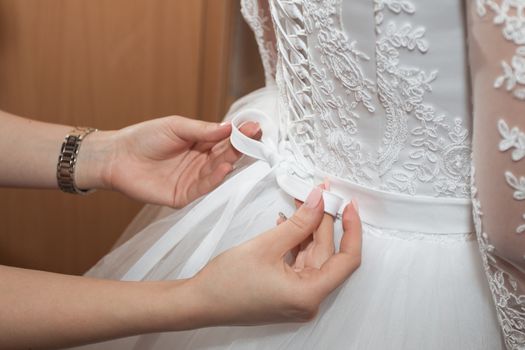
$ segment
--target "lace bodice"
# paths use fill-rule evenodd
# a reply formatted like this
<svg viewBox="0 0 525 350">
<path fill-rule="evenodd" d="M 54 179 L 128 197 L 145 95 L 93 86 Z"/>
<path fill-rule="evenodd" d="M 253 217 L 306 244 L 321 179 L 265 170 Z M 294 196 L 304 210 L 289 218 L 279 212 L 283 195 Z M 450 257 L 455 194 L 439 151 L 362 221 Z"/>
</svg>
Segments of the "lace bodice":
<svg viewBox="0 0 525 350">
<path fill-rule="evenodd" d="M 281 130 L 284 137 L 288 138 L 312 165 L 334 175 L 368 187 L 413 195 L 445 197 L 469 197 L 470 119 L 467 85 L 465 30 L 461 1 L 379 0 L 365 2 L 333 0 L 278 0 L 264 1 L 244 0 L 244 13 L 255 32 L 260 45 L 268 83 L 277 82 L 282 98 Z"/>
<path fill-rule="evenodd" d="M 256 33 L 266 70 L 267 84 L 277 84 L 281 97 L 281 137 L 289 140 L 313 168 L 320 168 L 329 173 L 366 187 L 418 197 L 448 197 L 453 200 L 472 196 L 475 226 L 485 269 L 508 349 L 525 349 L 525 164 L 525 124 L 523 120 L 525 93 L 525 0 L 307 0 L 243 0 L 244 15 Z"/>
</svg>

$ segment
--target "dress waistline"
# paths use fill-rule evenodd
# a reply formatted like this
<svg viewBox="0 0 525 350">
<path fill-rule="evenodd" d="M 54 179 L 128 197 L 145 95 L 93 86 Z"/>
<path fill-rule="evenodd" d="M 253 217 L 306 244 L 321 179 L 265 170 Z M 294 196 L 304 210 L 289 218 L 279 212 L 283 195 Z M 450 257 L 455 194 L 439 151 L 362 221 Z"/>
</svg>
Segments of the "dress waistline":
<svg viewBox="0 0 525 350">
<path fill-rule="evenodd" d="M 232 121 L 231 143 L 241 152 L 259 160 L 234 176 L 208 195 L 191 209 L 153 244 L 130 268 L 121 279 L 136 281 L 146 279 L 165 256 L 199 225 L 202 214 L 220 210 L 221 214 L 202 241 L 182 267 L 176 278 L 189 278 L 199 271 L 210 260 L 223 236 L 227 233 L 228 228 L 249 193 L 268 176 L 274 177 L 280 188 L 292 197 L 304 201 L 314 186 L 313 181 L 307 181 L 303 170 L 287 158 L 286 149 L 279 150 L 278 129 L 271 119 L 257 109 L 240 111 Z M 472 232 L 470 201 L 463 199 L 411 196 L 375 190 L 358 185 L 337 177 L 330 176 L 331 189 L 323 192 L 325 211 L 335 216 L 341 214 L 346 204 L 353 198 L 358 199 L 362 221 L 375 227 L 406 232 L 413 232 L 454 237 Z M 263 132 L 261 141 L 250 139 L 240 132 L 239 128 L 241 124 L 248 121 L 254 121 L 259 123 Z M 316 174 L 320 179 L 327 175 L 318 170 Z M 231 182 L 237 185 L 237 190 L 232 192 Z M 301 156 L 295 152 L 296 158 Z"/>
<path fill-rule="evenodd" d="M 323 196 L 326 212 L 334 216 L 340 215 L 346 205 L 355 197 L 359 204 L 362 221 L 376 227 L 404 231 L 434 234 L 463 234 L 473 232 L 471 199 L 422 196 L 415 196 L 378 190 L 360 185 L 324 172 L 319 169 L 315 169 L 315 178 L 320 179 L 328 178 L 330 182 L 330 191 L 323 191 Z M 294 167 L 284 156 L 279 146 L 278 128 L 270 118 L 260 111 L 255 109 L 245 109 L 237 114 L 232 120 L 232 128 L 231 143 L 239 151 L 253 158 L 266 162 L 274 169 L 277 182 L 285 192 L 296 199 L 304 201 L 315 185 L 303 179 L 295 173 Z M 239 128 L 244 122 L 259 122 L 263 135 L 260 141 L 251 139 L 240 132 Z"/>
</svg>

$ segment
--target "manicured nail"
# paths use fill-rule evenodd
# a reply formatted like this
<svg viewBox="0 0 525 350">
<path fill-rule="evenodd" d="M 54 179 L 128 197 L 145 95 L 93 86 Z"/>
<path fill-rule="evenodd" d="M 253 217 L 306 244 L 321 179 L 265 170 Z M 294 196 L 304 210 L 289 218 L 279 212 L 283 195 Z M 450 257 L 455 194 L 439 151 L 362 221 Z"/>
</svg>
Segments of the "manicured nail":
<svg viewBox="0 0 525 350">
<path fill-rule="evenodd" d="M 359 215 L 359 206 L 356 199 L 354 197 L 351 202 L 357 214 L 358 213 Z"/>
<path fill-rule="evenodd" d="M 307 198 L 304 204 L 307 208 L 316 208 L 319 204 L 322 198 L 322 191 L 319 187 L 315 187 L 310 193 Z"/>
<path fill-rule="evenodd" d="M 230 121 L 226 121 L 221 123 L 220 122 L 219 127 L 229 126 L 231 123 Z"/>
<path fill-rule="evenodd" d="M 330 181 L 328 177 L 325 177 L 323 181 L 324 185 L 324 189 L 328 191 L 330 190 Z"/>
</svg>

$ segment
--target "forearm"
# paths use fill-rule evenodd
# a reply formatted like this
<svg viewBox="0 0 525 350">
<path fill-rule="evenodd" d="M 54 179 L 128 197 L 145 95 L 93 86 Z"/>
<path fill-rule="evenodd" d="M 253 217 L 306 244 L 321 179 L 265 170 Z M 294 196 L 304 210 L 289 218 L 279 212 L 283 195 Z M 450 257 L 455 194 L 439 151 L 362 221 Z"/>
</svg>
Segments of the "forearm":
<svg viewBox="0 0 525 350">
<path fill-rule="evenodd" d="M 46 123 L 18 117 L 0 110 L 0 187 L 57 188 L 56 169 L 61 146 L 65 137 L 74 127 L 70 126 Z M 111 132 L 99 132 L 89 136 L 83 141 L 77 161 L 75 180 L 79 188 L 105 188 L 103 179 L 105 160 L 109 146 Z"/>
<path fill-rule="evenodd" d="M 0 331 L 0 342 L 2 348 L 15 349 L 61 347 L 69 346 L 144 333 L 193 328 L 199 325 L 199 304 L 196 299 L 196 295 L 190 291 L 187 281 L 159 282 L 126 282 L 90 279 L 85 277 L 69 276 L 0 266 Z"/>
<path fill-rule="evenodd" d="M 17 187 L 57 188 L 56 176 L 56 165 L 62 141 L 71 127 L 67 126 L 50 124 L 22 118 L 0 111 L 0 158 L 2 162 L 0 169 L 0 186 Z"/>
</svg>

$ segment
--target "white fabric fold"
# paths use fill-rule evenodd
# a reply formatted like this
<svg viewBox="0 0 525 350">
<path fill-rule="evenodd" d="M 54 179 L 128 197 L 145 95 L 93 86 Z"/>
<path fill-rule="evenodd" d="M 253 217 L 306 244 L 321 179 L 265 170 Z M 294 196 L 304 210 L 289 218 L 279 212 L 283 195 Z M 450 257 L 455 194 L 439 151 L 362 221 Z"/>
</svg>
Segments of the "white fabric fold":
<svg viewBox="0 0 525 350">
<path fill-rule="evenodd" d="M 261 174 L 268 174 L 271 170 L 267 164 L 263 162 L 256 162 L 241 172 L 230 179 L 211 193 L 197 205 L 185 216 L 168 230 L 164 235 L 151 246 L 141 258 L 137 260 L 124 276 L 120 279 L 127 281 L 139 281 L 144 279 L 147 275 L 162 259 L 167 254 L 181 241 L 189 234 L 193 231 L 201 218 L 198 214 L 203 212 L 210 213 L 226 205 L 226 209 L 223 213 L 222 218 L 231 217 L 234 212 L 227 209 L 235 209 L 229 204 L 232 199 L 231 187 L 229 185 L 230 182 L 248 184 L 237 191 L 242 197 L 243 189 L 247 189 L 249 183 L 253 183 L 254 179 Z M 212 248 L 213 244 L 207 243 L 216 235 L 222 236 L 225 229 L 224 225 L 225 219 L 222 219 L 214 226 L 206 238 L 200 246 Z M 196 251 L 200 252 L 205 248 L 201 248 Z M 189 258 L 193 262 L 197 258 Z M 199 220 L 194 220 L 196 215 Z"/>
<path fill-rule="evenodd" d="M 328 178 L 331 184 L 330 191 L 323 191 L 325 211 L 333 216 L 340 215 L 348 202 L 355 196 L 359 204 L 362 221 L 377 227 L 403 231 L 434 234 L 463 234 L 472 232 L 471 207 L 470 199 L 440 198 L 407 195 L 381 191 L 365 187 L 325 173 L 317 168 L 312 174 L 311 182 L 298 176 L 298 168 L 305 165 L 297 164 L 297 160 L 287 147 L 286 142 L 280 141 L 278 128 L 269 116 L 256 109 L 243 109 L 232 120 L 232 134 L 230 139 L 233 146 L 242 153 L 259 160 L 230 179 L 207 196 L 158 240 L 147 251 L 128 271 L 122 280 L 143 280 L 167 254 L 194 229 L 193 213 L 208 212 L 224 208 L 219 219 L 184 265 L 178 278 L 188 278 L 196 274 L 209 261 L 228 228 L 229 224 L 249 193 L 257 184 L 268 176 L 273 176 L 281 189 L 293 198 L 304 201 L 314 186 L 313 178 Z M 260 142 L 245 136 L 239 129 L 242 124 L 249 121 L 259 123 L 263 134 Z M 236 191 L 232 193 L 230 183 L 236 183 Z"/>
</svg>

